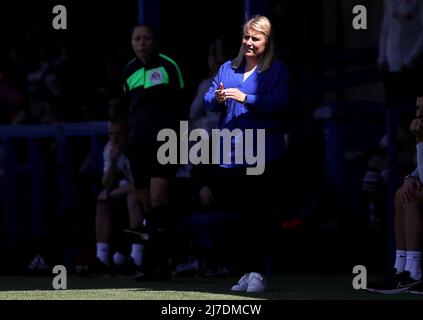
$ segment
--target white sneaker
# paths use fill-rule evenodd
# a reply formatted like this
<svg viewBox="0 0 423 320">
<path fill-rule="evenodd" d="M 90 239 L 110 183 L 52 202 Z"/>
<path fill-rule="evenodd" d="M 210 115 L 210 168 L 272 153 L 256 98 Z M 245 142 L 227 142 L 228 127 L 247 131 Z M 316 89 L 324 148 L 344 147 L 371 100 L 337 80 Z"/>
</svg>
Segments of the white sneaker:
<svg viewBox="0 0 423 320">
<path fill-rule="evenodd" d="M 240 292 L 242 291 L 246 291 L 248 287 L 248 283 L 250 276 L 249 272 L 248 274 L 247 272 L 239 281 L 237 285 L 232 286 L 231 291 L 236 291 Z"/>
<path fill-rule="evenodd" d="M 260 273 L 252 272 L 251 272 L 248 280 L 248 284 L 246 290 L 246 292 L 264 292 L 266 289 L 266 284 L 264 278 Z"/>
</svg>

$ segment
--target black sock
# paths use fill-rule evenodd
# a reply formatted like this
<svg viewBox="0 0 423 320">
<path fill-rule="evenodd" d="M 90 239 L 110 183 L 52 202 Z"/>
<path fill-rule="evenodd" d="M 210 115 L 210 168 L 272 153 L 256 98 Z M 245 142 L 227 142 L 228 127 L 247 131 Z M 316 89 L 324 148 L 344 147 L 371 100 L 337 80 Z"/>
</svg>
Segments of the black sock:
<svg viewBox="0 0 423 320">
<path fill-rule="evenodd" d="M 169 220 L 169 210 L 168 206 L 158 206 L 153 208 L 146 218 L 147 220 L 147 225 L 151 231 L 150 236 L 151 236 L 148 251 L 149 268 L 153 273 L 157 270 L 161 270 L 158 272 L 170 272 L 169 261 L 169 228 L 170 224 Z"/>
<path fill-rule="evenodd" d="M 163 205 L 152 208 L 151 212 L 149 212 L 146 219 L 152 231 L 155 232 L 159 230 L 168 229 L 169 227 L 170 222 L 169 207 L 166 205 Z"/>
</svg>

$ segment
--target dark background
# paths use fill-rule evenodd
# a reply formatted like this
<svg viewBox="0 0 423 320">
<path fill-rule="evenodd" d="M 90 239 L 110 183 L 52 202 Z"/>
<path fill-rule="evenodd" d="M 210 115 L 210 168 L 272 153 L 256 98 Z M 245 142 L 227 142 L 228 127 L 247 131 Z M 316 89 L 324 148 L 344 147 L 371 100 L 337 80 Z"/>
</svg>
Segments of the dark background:
<svg viewBox="0 0 423 320">
<path fill-rule="evenodd" d="M 383 228 L 375 230 L 360 222 L 363 216 L 359 195 L 360 181 L 366 166 L 366 156 L 349 160 L 344 157 L 346 151 L 366 153 L 377 144 L 384 131 L 383 90 L 376 72 L 376 62 L 380 21 L 383 10 L 383 1 L 344 1 L 328 0 L 300 1 L 268 0 L 267 14 L 273 22 L 277 54 L 288 66 L 292 80 L 294 96 L 290 112 L 286 115 L 291 137 L 290 150 L 287 160 L 286 181 L 281 181 L 281 202 L 282 212 L 277 222 L 294 217 L 299 217 L 308 223 L 308 229 L 278 233 L 279 238 L 275 250 L 278 261 L 282 252 L 292 260 L 308 261 L 316 268 L 350 270 L 350 266 L 365 263 L 381 267 L 384 262 L 386 232 Z M 107 93 L 117 94 L 120 88 L 120 71 L 132 58 L 130 43 L 130 30 L 138 21 L 138 1 L 68 1 L 1 1 L 0 8 L 1 65 L 7 67 L 7 54 L 14 51 L 22 63 L 13 75 L 14 86 L 26 92 L 25 72 L 32 70 L 42 56 L 57 56 L 65 47 L 68 57 L 64 79 L 67 96 L 65 122 L 83 121 L 80 109 L 86 103 L 95 105 L 95 116 L 89 120 L 107 120 L 107 115 L 102 98 L 97 99 L 98 88 L 106 88 Z M 199 81 L 208 75 L 207 54 L 209 43 L 222 34 L 231 57 L 237 53 L 241 40 L 242 24 L 244 20 L 244 2 L 240 0 L 180 1 L 161 0 L 157 10 L 160 21 L 159 39 L 161 51 L 176 60 L 184 75 L 186 86 L 184 103 L 188 107 L 195 94 Z M 368 10 L 368 30 L 354 30 L 351 25 L 353 17 L 352 8 L 355 4 L 365 4 Z M 53 18 L 52 9 L 57 3 L 67 7 L 68 30 L 54 30 L 51 25 Z M 336 109 L 339 116 L 320 121 L 314 115 L 321 105 Z M 342 85 L 342 81 L 350 72 L 365 70 L 354 85 Z M 274 263 L 280 269 L 306 267 L 303 263 L 294 266 L 283 261 Z M 341 259 L 333 258 L 331 251 L 343 250 Z M 374 78 L 371 82 L 366 75 L 369 69 Z M 308 258 L 298 258 L 305 249 Z M 317 255 L 322 252 L 328 263 L 321 265 L 325 259 Z"/>
</svg>

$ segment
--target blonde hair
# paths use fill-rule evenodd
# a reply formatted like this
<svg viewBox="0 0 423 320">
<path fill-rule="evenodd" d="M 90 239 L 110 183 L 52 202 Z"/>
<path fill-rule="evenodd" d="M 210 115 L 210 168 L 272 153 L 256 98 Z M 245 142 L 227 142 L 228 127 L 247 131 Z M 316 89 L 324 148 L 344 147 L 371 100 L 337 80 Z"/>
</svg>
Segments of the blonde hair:
<svg viewBox="0 0 423 320">
<path fill-rule="evenodd" d="M 260 57 L 258 65 L 258 71 L 261 72 L 267 70 L 275 58 L 274 47 L 272 36 L 272 29 L 270 20 L 264 16 L 256 15 L 249 19 L 243 26 L 243 34 L 250 28 L 256 31 L 261 33 L 265 36 L 266 40 L 265 46 L 265 50 L 262 56 Z M 242 65 L 245 61 L 244 52 L 245 50 L 242 44 L 241 45 L 239 52 L 236 58 L 231 61 L 232 68 L 236 69 Z"/>
</svg>

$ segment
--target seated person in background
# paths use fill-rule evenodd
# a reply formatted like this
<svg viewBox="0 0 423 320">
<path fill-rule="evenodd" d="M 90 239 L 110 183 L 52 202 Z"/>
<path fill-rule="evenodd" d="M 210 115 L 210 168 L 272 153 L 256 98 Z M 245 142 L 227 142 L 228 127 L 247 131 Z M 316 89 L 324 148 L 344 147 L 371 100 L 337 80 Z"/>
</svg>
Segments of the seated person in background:
<svg viewBox="0 0 423 320">
<path fill-rule="evenodd" d="M 385 279 L 379 282 L 373 284 L 369 284 L 367 290 L 373 292 L 388 294 L 407 292 L 423 295 L 423 289 L 421 263 L 422 251 L 423 223 L 423 191 L 422 187 L 423 169 L 423 97 L 418 97 L 417 102 L 416 118 L 412 122 L 410 128 L 416 139 L 417 157 L 417 166 L 416 170 L 405 178 L 402 187 L 399 188 L 395 196 L 395 226 L 396 258 L 393 272 Z"/>
<path fill-rule="evenodd" d="M 96 235 L 97 243 L 96 258 L 93 273 L 100 274 L 111 274 L 111 244 L 113 236 L 113 220 L 115 219 L 119 222 L 125 222 L 129 212 L 129 227 L 133 228 L 139 225 L 143 222 L 143 216 L 140 202 L 135 189 L 128 159 L 126 155 L 126 151 L 128 136 L 128 125 L 126 120 L 117 119 L 110 122 L 108 126 L 109 141 L 106 145 L 103 152 L 104 162 L 104 171 L 102 181 L 103 189 L 97 199 L 96 226 Z M 113 257 L 113 264 L 117 266 L 117 272 L 119 273 L 119 266 L 125 266 L 125 270 L 133 269 L 133 273 L 141 267 L 142 262 L 144 245 L 140 243 L 132 243 L 132 248 L 129 258 L 117 250 Z M 125 229 L 126 225 L 121 225 L 121 230 Z M 126 268 L 131 265 L 133 268 Z"/>
<path fill-rule="evenodd" d="M 381 213 L 385 211 L 386 196 L 385 192 L 387 185 L 387 170 L 388 158 L 387 154 L 388 144 L 388 137 L 386 133 L 380 141 L 378 147 L 369 158 L 366 171 L 363 177 L 361 189 L 365 204 L 367 213 L 365 217 L 365 223 L 376 228 L 380 227 Z M 397 150 L 398 174 L 403 177 L 415 167 L 415 149 L 414 136 L 409 132 L 408 125 L 399 125 L 397 129 Z"/>
<path fill-rule="evenodd" d="M 180 224 L 183 233 L 191 236 L 191 251 L 187 261 L 176 266 L 176 273 L 194 272 L 203 275 L 224 275 L 226 267 L 221 264 L 226 262 L 223 247 L 224 237 L 223 226 L 229 218 L 222 209 L 218 207 L 214 194 L 216 167 L 210 164 L 189 165 L 182 167 L 184 177 L 189 177 L 188 183 L 192 193 L 190 215 L 183 218 Z M 218 129 L 221 114 L 209 111 L 204 103 L 204 95 L 209 89 L 220 67 L 228 58 L 223 35 L 211 42 L 208 49 L 207 59 L 209 75 L 199 83 L 196 94 L 191 103 L 190 110 L 189 124 L 191 130 L 200 128 L 206 130 L 210 137 L 213 129 Z M 210 147 L 211 151 L 211 141 L 209 141 Z"/>
<path fill-rule="evenodd" d="M 203 99 L 204 95 L 209 89 L 220 67 L 227 59 L 227 54 L 225 48 L 223 36 L 217 38 L 210 44 L 207 58 L 209 70 L 208 78 L 203 79 L 198 86 L 196 95 L 191 103 L 190 112 L 190 118 L 189 120 L 191 128 L 202 128 L 206 130 L 211 134 L 211 130 L 219 127 L 220 114 L 209 111 L 205 105 Z"/>
<path fill-rule="evenodd" d="M 229 240 L 233 222 L 230 213 L 228 213 L 221 202 L 221 198 L 217 190 L 218 184 L 215 165 L 200 164 L 193 166 L 191 179 L 198 198 L 198 204 L 197 215 L 187 223 L 196 229 L 197 234 L 198 245 L 194 254 L 199 260 L 199 270 L 201 275 L 208 275 L 223 276 L 229 273 L 230 258 L 232 253 L 227 247 L 227 241 Z"/>
</svg>

